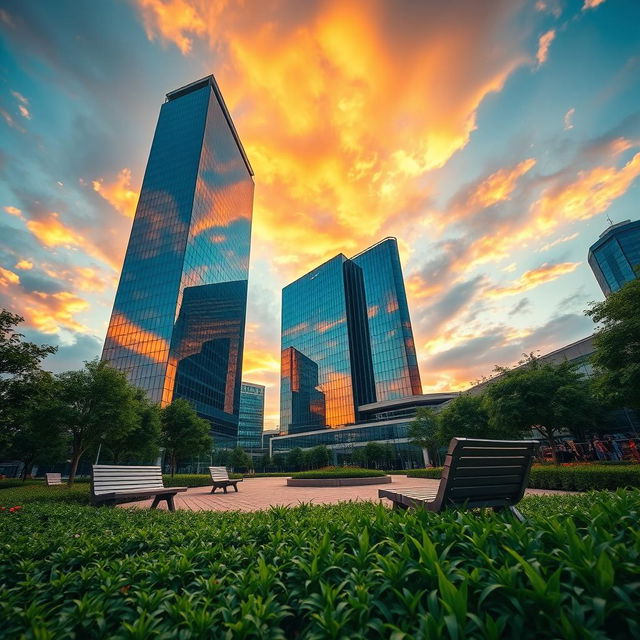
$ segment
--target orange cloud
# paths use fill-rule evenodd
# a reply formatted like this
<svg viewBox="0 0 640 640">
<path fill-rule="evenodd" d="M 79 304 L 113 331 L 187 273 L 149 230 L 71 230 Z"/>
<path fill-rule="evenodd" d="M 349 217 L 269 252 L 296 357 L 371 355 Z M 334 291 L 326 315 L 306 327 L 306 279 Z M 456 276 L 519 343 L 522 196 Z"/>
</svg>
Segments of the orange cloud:
<svg viewBox="0 0 640 640">
<path fill-rule="evenodd" d="M 83 333 L 90 331 L 86 326 L 76 320 L 74 316 L 88 309 L 90 303 L 71 292 L 64 291 L 53 294 L 37 292 L 31 297 L 24 308 L 26 321 L 40 331 L 49 334 L 56 334 L 63 328 Z"/>
<path fill-rule="evenodd" d="M 468 201 L 469 207 L 486 208 L 504 200 L 508 200 L 515 189 L 518 179 L 528 172 L 535 166 L 536 162 L 535 158 L 527 158 L 514 167 L 509 169 L 505 168 L 498 170 L 480 183 L 480 184 L 471 195 Z"/>
<path fill-rule="evenodd" d="M 572 240 L 576 238 L 580 233 L 576 232 L 575 233 L 559 238 L 551 242 L 547 243 L 538 249 L 537 252 L 543 252 L 548 250 L 555 246 Z"/>
<path fill-rule="evenodd" d="M 626 165 L 619 169 L 601 166 L 579 172 L 574 182 L 547 190 L 539 200 L 532 205 L 532 211 L 539 230 L 551 230 L 557 226 L 560 220 L 586 220 L 608 209 L 612 202 L 624 194 L 632 183 L 640 174 L 640 153 L 636 153 Z"/>
<path fill-rule="evenodd" d="M 17 216 L 21 216 L 21 210 L 13 206 L 5 206 L 4 209 L 5 212 L 11 215 Z"/>
<path fill-rule="evenodd" d="M 585 0 L 582 9 L 582 11 L 586 11 L 586 10 L 594 8 L 604 3 L 606 1 L 604 0 Z"/>
<path fill-rule="evenodd" d="M 395 232 L 423 216 L 427 191 L 421 180 L 424 173 L 443 166 L 451 156 L 466 145 L 476 122 L 476 109 L 489 93 L 500 90 L 512 72 L 527 60 L 508 25 L 517 8 L 508 3 L 489 9 L 471 6 L 469 20 L 460 21 L 457 11 L 446 2 L 430 8 L 422 3 L 408 3 L 401 23 L 395 20 L 395 8 L 386 2 L 324 0 L 316 4 L 292 2 L 254 4 L 250 13 L 235 3 L 182 0 L 178 1 L 138 0 L 138 7 L 149 37 L 174 43 L 187 55 L 197 40 L 216 52 L 218 78 L 259 180 L 254 207 L 254 245 L 260 256 L 279 256 L 275 263 L 283 279 L 294 277 L 341 251 L 353 254 L 376 240 L 389 229 Z M 500 39 L 502 47 L 486 46 Z M 433 89 L 425 100 L 425 86 Z"/>
<path fill-rule="evenodd" d="M 135 213 L 138 197 L 138 193 L 130 188 L 131 184 L 131 170 L 127 168 L 123 168 L 113 182 L 105 184 L 103 179 L 97 180 L 92 182 L 93 189 L 112 205 L 118 212 L 127 217 L 133 218 Z"/>
<path fill-rule="evenodd" d="M 545 63 L 548 58 L 548 54 L 550 46 L 556 35 L 556 31 L 554 29 L 550 29 L 539 37 L 538 44 L 538 48 L 536 56 L 537 61 L 539 66 Z"/>
<path fill-rule="evenodd" d="M 20 280 L 19 276 L 13 272 L 0 266 L 0 286 L 5 287 L 11 284 L 19 284 Z"/>
<path fill-rule="evenodd" d="M 28 260 L 22 259 L 14 266 L 17 268 L 23 270 L 30 270 L 34 267 L 32 262 Z"/>
<path fill-rule="evenodd" d="M 54 247 L 58 246 L 71 247 L 82 246 L 85 242 L 82 236 L 72 229 L 64 225 L 59 219 L 59 213 L 53 211 L 46 220 L 28 220 L 25 225 L 41 243 L 47 247 Z"/>
<path fill-rule="evenodd" d="M 561 276 L 574 271 L 581 263 L 570 262 L 551 264 L 546 263 L 535 269 L 527 271 L 517 280 L 507 287 L 500 287 L 487 290 L 485 295 L 490 298 L 496 298 L 519 294 L 556 279 Z"/>
</svg>

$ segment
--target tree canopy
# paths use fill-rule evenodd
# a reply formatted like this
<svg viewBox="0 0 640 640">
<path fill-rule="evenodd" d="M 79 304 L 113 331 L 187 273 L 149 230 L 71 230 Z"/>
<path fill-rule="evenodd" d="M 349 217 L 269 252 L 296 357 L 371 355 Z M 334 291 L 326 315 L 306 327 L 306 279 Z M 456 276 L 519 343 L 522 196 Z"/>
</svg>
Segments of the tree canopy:
<svg viewBox="0 0 640 640">
<path fill-rule="evenodd" d="M 626 283 L 619 291 L 613 293 L 604 301 L 593 304 L 587 313 L 595 322 L 601 324 L 594 337 L 595 354 L 591 357 L 596 373 L 595 388 L 601 398 L 613 406 L 640 409 L 640 278 Z"/>
</svg>

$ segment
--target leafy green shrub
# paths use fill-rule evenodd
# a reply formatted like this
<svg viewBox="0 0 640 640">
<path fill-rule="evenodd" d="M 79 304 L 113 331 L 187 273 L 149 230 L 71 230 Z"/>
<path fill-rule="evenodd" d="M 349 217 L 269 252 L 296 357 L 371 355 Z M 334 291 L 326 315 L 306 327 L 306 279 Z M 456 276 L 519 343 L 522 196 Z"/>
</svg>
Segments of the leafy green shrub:
<svg viewBox="0 0 640 640">
<path fill-rule="evenodd" d="M 211 486 L 212 484 L 210 474 L 206 473 L 207 474 L 175 474 L 173 479 L 170 474 L 163 475 L 163 482 L 165 487 L 190 487 Z M 229 478 L 243 478 L 242 474 L 236 474 L 230 473 Z"/>
<path fill-rule="evenodd" d="M 622 491 L 527 498 L 520 504 L 528 522 L 520 523 L 505 514 L 456 512 L 394 511 L 372 503 L 347 503 L 329 506 L 279 507 L 256 513 L 175 512 L 96 508 L 66 504 L 29 504 L 18 512 L 0 515 L 0 638 L 261 638 L 269 640 L 288 638 L 400 639 L 439 638 L 627 638 L 640 636 L 640 606 L 638 596 L 640 543 L 636 525 L 640 516 L 640 491 Z"/>
<path fill-rule="evenodd" d="M 41 483 L 32 483 L 8 488 L 0 492 L 0 506 L 12 506 L 17 504 L 21 505 L 33 503 L 44 503 L 44 504 L 55 503 L 89 504 L 90 500 L 90 487 L 89 483 L 80 483 L 76 484 L 70 489 L 65 485 L 58 485 L 49 487 Z"/>
<path fill-rule="evenodd" d="M 528 484 L 529 488 L 578 491 L 640 487 L 640 465 L 635 465 L 571 464 L 573 465 L 534 465 L 530 472 Z M 407 473 L 408 477 L 440 479 L 442 468 L 412 470 Z"/>
<path fill-rule="evenodd" d="M 384 471 L 373 470 L 356 467 L 325 467 L 320 469 L 295 473 L 291 474 L 291 478 L 302 479 L 327 479 L 350 478 L 358 478 L 381 477 L 385 475 Z"/>
</svg>

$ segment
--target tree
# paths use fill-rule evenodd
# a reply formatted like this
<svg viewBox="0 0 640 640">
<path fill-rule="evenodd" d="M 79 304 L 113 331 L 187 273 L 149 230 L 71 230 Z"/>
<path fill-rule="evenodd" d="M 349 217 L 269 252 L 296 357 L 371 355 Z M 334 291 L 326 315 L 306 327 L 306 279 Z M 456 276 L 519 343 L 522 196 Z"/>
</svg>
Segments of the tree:
<svg viewBox="0 0 640 640">
<path fill-rule="evenodd" d="M 328 465 L 331 457 L 331 453 L 327 446 L 321 445 L 312 448 L 306 452 L 308 459 L 308 466 L 313 469 L 324 467 Z"/>
<path fill-rule="evenodd" d="M 557 464 L 556 445 L 557 436 L 563 431 L 593 426 L 598 415 L 597 404 L 589 392 L 589 383 L 577 370 L 576 365 L 567 361 L 560 363 L 544 362 L 530 353 L 518 368 L 497 368 L 500 377 L 489 385 L 485 393 L 487 409 L 491 426 L 495 433 L 510 437 L 520 437 L 535 427 L 549 443 L 554 460 Z"/>
<path fill-rule="evenodd" d="M 136 425 L 129 431 L 114 435 L 108 439 L 107 445 L 112 455 L 113 464 L 118 464 L 124 459 L 140 462 L 150 462 L 157 458 L 159 451 L 159 445 L 161 430 L 160 408 L 150 401 L 141 389 L 134 390 L 137 418 Z"/>
<path fill-rule="evenodd" d="M 40 370 L 40 363 L 46 356 L 57 351 L 57 347 L 46 345 L 39 345 L 23 340 L 24 336 L 16 331 L 16 326 L 25 320 L 21 317 L 2 308 L 0 312 L 0 451 L 7 452 L 14 434 L 10 416 L 13 412 L 15 418 L 15 410 L 11 411 L 18 394 L 21 400 L 27 401 L 23 394 L 37 391 L 37 384 L 32 384 L 40 379 L 37 374 Z M 10 401 L 11 388 L 13 384 L 34 375 L 31 382 L 22 387 L 20 394 L 13 393 L 14 400 Z"/>
<path fill-rule="evenodd" d="M 6 450 L 9 457 L 19 460 L 23 463 L 22 476 L 23 480 L 30 476 L 33 465 L 57 461 L 65 459 L 67 451 L 67 442 L 59 419 L 60 407 L 56 382 L 53 376 L 47 372 L 37 370 L 12 382 L 7 391 L 6 399 L 9 407 L 6 425 L 11 434 L 10 443 Z"/>
<path fill-rule="evenodd" d="M 132 431 L 138 425 L 136 390 L 127 380 L 123 373 L 111 367 L 107 363 L 95 360 L 85 363 L 84 369 L 61 374 L 57 377 L 59 384 L 59 396 L 62 402 L 60 418 L 69 437 L 71 450 L 71 464 L 69 476 L 69 487 L 73 484 L 80 459 L 89 447 L 96 446 L 102 441 L 106 443 L 111 438 L 118 439 Z"/>
<path fill-rule="evenodd" d="M 179 397 L 161 410 L 161 443 L 165 448 L 170 460 L 172 478 L 174 476 L 178 461 L 189 456 L 194 456 L 210 451 L 212 446 L 212 439 L 209 433 L 210 429 L 209 422 L 199 417 L 188 401 Z"/>
<path fill-rule="evenodd" d="M 288 452 L 286 459 L 286 464 L 288 468 L 293 471 L 298 471 L 302 469 L 304 465 L 305 461 L 305 457 L 303 452 L 301 448 L 297 447 Z"/>
<path fill-rule="evenodd" d="M 237 447 L 231 451 L 230 460 L 230 465 L 234 471 L 243 473 L 246 472 L 253 467 L 253 462 L 251 456 L 245 452 L 243 448 Z"/>
<path fill-rule="evenodd" d="M 424 449 L 427 453 L 427 464 L 431 464 L 436 458 L 437 450 L 439 442 L 438 437 L 439 423 L 437 414 L 433 409 L 426 407 L 421 407 L 417 409 L 415 419 L 409 424 L 408 435 L 411 443 Z"/>
<path fill-rule="evenodd" d="M 462 394 L 447 403 L 438 415 L 439 428 L 437 436 L 440 445 L 447 446 L 452 438 L 457 437 L 482 438 L 496 437 L 489 424 L 489 418 L 482 395 L 476 395 Z"/>
<path fill-rule="evenodd" d="M 587 313 L 597 323 L 602 323 L 594 338 L 595 352 L 591 360 L 596 372 L 595 387 L 600 397 L 614 407 L 627 407 L 640 409 L 640 278 L 626 283 L 619 291 L 611 294 L 605 301 L 593 304 Z"/>
</svg>

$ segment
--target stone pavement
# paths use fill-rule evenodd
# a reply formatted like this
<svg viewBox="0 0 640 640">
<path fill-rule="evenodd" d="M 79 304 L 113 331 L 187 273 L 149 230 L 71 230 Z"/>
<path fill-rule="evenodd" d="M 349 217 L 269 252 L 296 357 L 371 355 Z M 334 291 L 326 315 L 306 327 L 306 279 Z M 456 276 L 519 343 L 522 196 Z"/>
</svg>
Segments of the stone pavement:
<svg viewBox="0 0 640 640">
<path fill-rule="evenodd" d="M 190 488 L 185 492 L 177 494 L 175 498 L 176 509 L 185 509 L 195 511 L 254 511 L 263 510 L 275 505 L 296 506 L 302 503 L 325 504 L 333 504 L 345 501 L 378 501 L 378 489 L 437 488 L 440 480 L 409 478 L 403 475 L 393 475 L 391 484 L 343 487 L 287 487 L 286 477 L 248 478 L 238 484 L 238 494 L 231 487 L 225 495 L 220 488 L 212 495 L 210 486 Z M 152 499 L 143 501 L 123 504 L 118 506 L 127 507 L 150 508 Z M 529 489 L 526 494 L 557 494 L 566 492 Z M 161 502 L 158 508 L 166 509 L 166 502 Z M 382 500 L 386 505 L 391 506 L 390 500 Z"/>
</svg>

